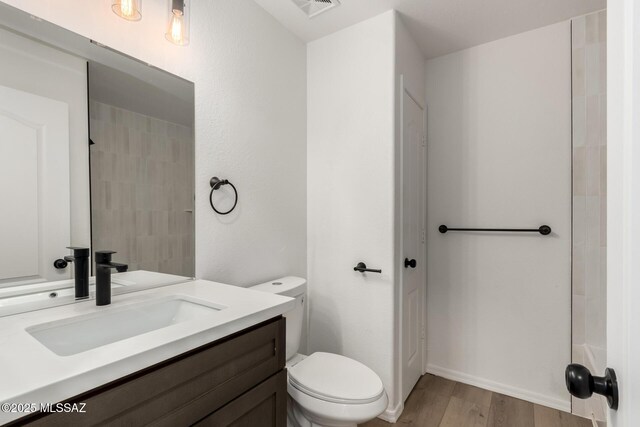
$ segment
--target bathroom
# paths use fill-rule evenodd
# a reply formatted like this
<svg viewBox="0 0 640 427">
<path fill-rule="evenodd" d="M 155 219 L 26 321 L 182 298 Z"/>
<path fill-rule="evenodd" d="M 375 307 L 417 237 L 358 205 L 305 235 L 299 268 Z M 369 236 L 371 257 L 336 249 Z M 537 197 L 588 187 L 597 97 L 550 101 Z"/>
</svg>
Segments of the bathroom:
<svg viewBox="0 0 640 427">
<path fill-rule="evenodd" d="M 633 221 L 636 205 L 633 143 L 638 139 L 639 68 L 640 11 L 631 0 L 526 1 L 469 3 L 440 1 L 174 0 L 3 0 L 0 4 L 0 72 L 2 140 L 3 209 L 3 255 L 0 262 L 0 340 L 3 344 L 0 424 L 234 425 L 367 426 L 539 426 L 590 425 L 631 426 L 640 418 L 638 360 L 640 350 L 635 257 L 640 237 Z M 16 137 L 34 142 L 20 149 Z M 50 138 L 60 146 L 47 151 Z"/>
</svg>

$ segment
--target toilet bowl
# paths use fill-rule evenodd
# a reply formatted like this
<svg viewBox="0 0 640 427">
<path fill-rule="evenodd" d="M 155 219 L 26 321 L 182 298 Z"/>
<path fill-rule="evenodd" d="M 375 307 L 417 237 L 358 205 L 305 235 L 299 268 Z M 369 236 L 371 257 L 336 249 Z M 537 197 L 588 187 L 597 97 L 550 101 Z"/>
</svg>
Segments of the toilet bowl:
<svg viewBox="0 0 640 427">
<path fill-rule="evenodd" d="M 352 359 L 336 354 L 316 352 L 297 363 L 288 369 L 288 392 L 291 399 L 290 423 L 296 427 L 325 426 L 340 427 L 355 426 L 376 417 L 386 409 L 388 402 L 387 396 L 380 379 L 371 369 Z"/>
<path fill-rule="evenodd" d="M 304 305 L 306 294 L 306 280 L 295 277 L 286 277 L 251 287 L 252 289 L 296 298 L 296 307 L 283 315 L 286 319 L 286 343 L 288 379 L 288 427 L 353 427 L 379 416 L 388 406 L 388 398 L 380 378 L 374 371 L 356 360 L 336 354 L 319 352 L 306 356 L 298 353 L 303 322 Z"/>
</svg>

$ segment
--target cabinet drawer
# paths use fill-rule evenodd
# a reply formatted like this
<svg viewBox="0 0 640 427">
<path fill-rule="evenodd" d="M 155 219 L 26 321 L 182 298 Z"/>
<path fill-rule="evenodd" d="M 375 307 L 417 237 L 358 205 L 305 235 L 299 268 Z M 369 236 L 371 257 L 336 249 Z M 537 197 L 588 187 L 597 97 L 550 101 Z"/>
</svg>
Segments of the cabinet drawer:
<svg viewBox="0 0 640 427">
<path fill-rule="evenodd" d="M 275 375 L 197 423 L 196 427 L 285 427 L 287 423 L 287 375 L 285 370 Z"/>
<path fill-rule="evenodd" d="M 151 424 L 176 426 L 193 424 L 283 369 L 285 361 L 285 319 L 277 318 L 248 329 L 232 336 L 201 347 L 68 400 L 68 402 L 86 402 L 85 413 L 71 413 L 37 414 L 17 420 L 14 425 L 53 426 L 90 426 L 99 424 L 136 426 Z"/>
</svg>

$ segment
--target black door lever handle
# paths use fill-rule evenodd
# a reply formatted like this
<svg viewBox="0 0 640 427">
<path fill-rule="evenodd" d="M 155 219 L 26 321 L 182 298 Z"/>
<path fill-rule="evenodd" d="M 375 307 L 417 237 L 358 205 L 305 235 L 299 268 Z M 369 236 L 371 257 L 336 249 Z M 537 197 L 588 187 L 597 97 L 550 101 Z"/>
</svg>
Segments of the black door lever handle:
<svg viewBox="0 0 640 427">
<path fill-rule="evenodd" d="M 367 268 L 366 264 L 362 262 L 360 262 L 354 267 L 354 271 L 357 271 L 362 273 L 367 272 L 378 273 L 382 273 L 382 270 L 378 269 L 371 269 Z"/>
<path fill-rule="evenodd" d="M 417 264 L 416 260 L 414 259 L 409 260 L 408 258 L 405 258 L 404 263 L 404 267 L 406 268 L 410 267 L 412 268 L 416 268 Z"/>
</svg>

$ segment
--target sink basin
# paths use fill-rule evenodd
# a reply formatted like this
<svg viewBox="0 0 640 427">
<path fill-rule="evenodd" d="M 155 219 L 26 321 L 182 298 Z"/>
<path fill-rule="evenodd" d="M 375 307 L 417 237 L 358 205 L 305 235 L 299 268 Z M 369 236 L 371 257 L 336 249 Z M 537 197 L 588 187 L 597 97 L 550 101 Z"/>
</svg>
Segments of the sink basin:
<svg viewBox="0 0 640 427">
<path fill-rule="evenodd" d="M 27 332 L 42 344 L 56 354 L 62 356 L 72 355 L 177 324 L 213 315 L 227 307 L 202 302 L 191 298 L 180 296 L 173 296 L 159 300 L 134 304 L 119 308 L 111 307 L 103 311 L 36 325 L 26 328 Z"/>
</svg>

